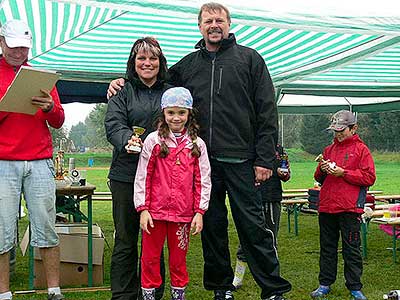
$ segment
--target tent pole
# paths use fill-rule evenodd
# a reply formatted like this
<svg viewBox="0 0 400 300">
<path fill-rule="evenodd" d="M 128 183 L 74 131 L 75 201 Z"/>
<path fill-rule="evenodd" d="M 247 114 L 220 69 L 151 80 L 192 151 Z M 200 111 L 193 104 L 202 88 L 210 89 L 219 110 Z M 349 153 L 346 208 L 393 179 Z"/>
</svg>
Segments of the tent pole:
<svg viewBox="0 0 400 300">
<path fill-rule="evenodd" d="M 281 119 L 280 126 L 278 126 L 278 137 L 279 135 L 279 127 L 281 131 L 281 144 L 283 148 L 284 142 L 284 132 L 283 119 L 283 115 L 281 112 Z M 275 98 L 278 106 L 280 101 L 282 98 L 282 89 L 280 88 L 276 88 L 275 91 Z"/>
<path fill-rule="evenodd" d="M 352 111 L 352 105 L 350 101 L 345 97 L 344 98 L 347 103 L 348 103 L 349 107 L 349 111 L 353 112 Z"/>
<path fill-rule="evenodd" d="M 280 125 L 281 131 L 281 145 L 283 148 L 284 144 L 284 117 L 283 119 L 284 115 L 282 113 L 281 116 L 281 127 Z"/>
</svg>

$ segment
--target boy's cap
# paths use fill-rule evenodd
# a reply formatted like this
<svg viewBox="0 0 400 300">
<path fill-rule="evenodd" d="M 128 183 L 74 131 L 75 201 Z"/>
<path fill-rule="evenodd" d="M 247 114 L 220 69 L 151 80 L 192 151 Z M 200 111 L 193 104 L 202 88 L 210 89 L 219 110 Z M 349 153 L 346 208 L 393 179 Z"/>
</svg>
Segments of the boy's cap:
<svg viewBox="0 0 400 300">
<path fill-rule="evenodd" d="M 8 21 L 1 26 L 0 32 L 0 36 L 4 36 L 7 46 L 10 48 L 21 47 L 32 48 L 32 35 L 30 30 L 28 26 L 25 22 L 20 20 L 13 19 Z"/>
<path fill-rule="evenodd" d="M 180 107 L 185 108 L 192 109 L 193 105 L 193 99 L 191 94 L 189 90 L 185 88 L 181 87 L 175 87 L 167 90 L 163 93 L 161 100 L 161 109 L 163 109 L 167 107 Z"/>
<path fill-rule="evenodd" d="M 351 112 L 346 110 L 342 110 L 337 112 L 332 116 L 330 126 L 326 129 L 331 130 L 340 131 L 344 130 L 348 126 L 356 124 L 356 119 L 355 115 Z"/>
</svg>

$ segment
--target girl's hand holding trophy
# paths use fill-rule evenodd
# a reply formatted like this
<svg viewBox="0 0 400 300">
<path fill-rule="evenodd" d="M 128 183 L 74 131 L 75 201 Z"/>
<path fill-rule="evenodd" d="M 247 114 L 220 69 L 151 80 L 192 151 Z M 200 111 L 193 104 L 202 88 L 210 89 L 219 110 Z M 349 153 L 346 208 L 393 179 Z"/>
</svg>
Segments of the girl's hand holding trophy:
<svg viewBox="0 0 400 300">
<path fill-rule="evenodd" d="M 130 140 L 128 140 L 128 144 L 124 147 L 127 151 L 127 153 L 137 154 L 141 152 L 143 144 L 141 139 L 140 136 L 141 135 L 145 132 L 145 129 L 141 127 L 137 126 L 133 126 L 133 134 Z"/>
</svg>

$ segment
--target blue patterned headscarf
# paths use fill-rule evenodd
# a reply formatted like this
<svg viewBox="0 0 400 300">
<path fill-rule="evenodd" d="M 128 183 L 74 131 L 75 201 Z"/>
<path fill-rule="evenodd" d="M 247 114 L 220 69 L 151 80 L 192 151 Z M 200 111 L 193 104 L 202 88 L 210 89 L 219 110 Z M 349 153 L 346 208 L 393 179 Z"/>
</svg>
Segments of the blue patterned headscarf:
<svg viewBox="0 0 400 300">
<path fill-rule="evenodd" d="M 193 105 L 193 99 L 191 94 L 189 90 L 183 87 L 176 87 L 166 90 L 163 94 L 161 100 L 161 109 L 163 109 L 167 107 L 180 107 L 185 108 L 192 109 Z"/>
</svg>

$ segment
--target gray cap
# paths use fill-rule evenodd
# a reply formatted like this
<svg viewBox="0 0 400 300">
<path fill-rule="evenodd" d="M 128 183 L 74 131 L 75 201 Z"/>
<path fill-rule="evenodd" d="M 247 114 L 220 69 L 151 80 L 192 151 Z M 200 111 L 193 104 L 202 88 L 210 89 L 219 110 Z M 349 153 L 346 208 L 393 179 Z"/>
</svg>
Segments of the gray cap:
<svg viewBox="0 0 400 300">
<path fill-rule="evenodd" d="M 337 112 L 332 116 L 330 126 L 326 129 L 331 130 L 340 131 L 344 130 L 348 126 L 356 124 L 357 120 L 356 121 L 356 116 L 351 112 L 346 110 L 342 110 Z"/>
</svg>

